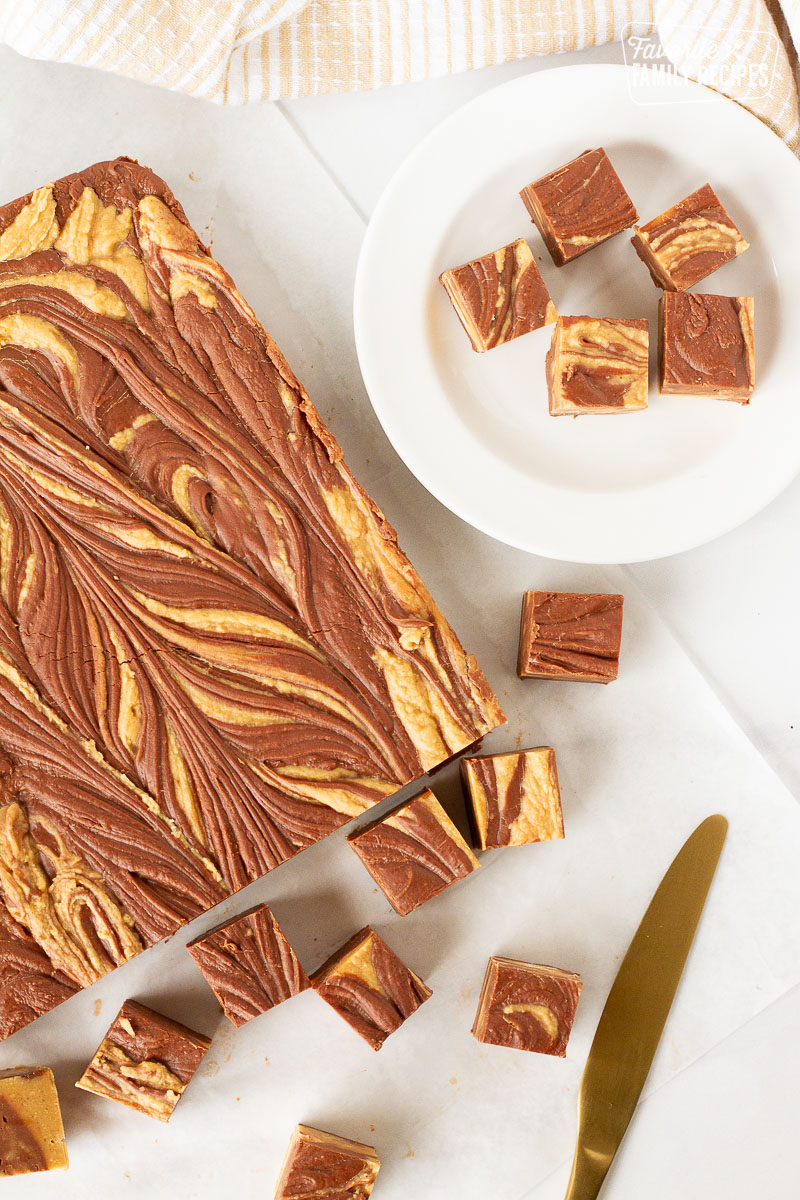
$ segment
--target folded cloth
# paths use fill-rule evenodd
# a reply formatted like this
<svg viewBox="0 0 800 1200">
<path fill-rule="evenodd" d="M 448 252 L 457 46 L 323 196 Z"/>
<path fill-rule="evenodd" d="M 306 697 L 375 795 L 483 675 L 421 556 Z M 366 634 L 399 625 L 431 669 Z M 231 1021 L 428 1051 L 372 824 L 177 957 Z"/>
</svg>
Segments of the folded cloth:
<svg viewBox="0 0 800 1200">
<path fill-rule="evenodd" d="M 68 0 L 0 0 L 0 39 L 27 56 L 95 67 L 228 105 L 256 100 L 371 89 L 388 84 L 414 81 L 523 58 L 583 48 L 620 39 L 632 21 L 639 31 L 657 29 L 664 53 L 685 74 L 702 77 L 704 59 L 713 55 L 718 88 L 752 109 L 795 148 L 800 137 L 791 32 L 800 32 L 800 0 L 785 0 L 785 15 L 776 0 Z M 745 66 L 768 64 L 769 88 L 754 88 Z M 776 15 L 784 40 L 778 36 L 772 14 Z M 717 71 L 721 62 L 731 70 Z"/>
</svg>

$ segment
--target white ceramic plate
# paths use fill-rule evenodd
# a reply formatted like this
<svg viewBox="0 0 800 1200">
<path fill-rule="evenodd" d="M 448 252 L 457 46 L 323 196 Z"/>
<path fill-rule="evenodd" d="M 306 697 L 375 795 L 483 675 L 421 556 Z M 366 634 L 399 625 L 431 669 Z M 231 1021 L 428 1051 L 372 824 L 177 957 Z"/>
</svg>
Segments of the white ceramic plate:
<svg viewBox="0 0 800 1200">
<path fill-rule="evenodd" d="M 739 525 L 766 505 L 800 472 L 800 238 L 800 163 L 769 129 L 740 107 L 694 86 L 686 103 L 640 104 L 631 99 L 623 66 L 575 66 L 523 76 L 477 98 L 437 127 L 406 160 L 380 199 L 365 238 L 356 279 L 354 319 L 359 361 L 373 406 L 394 448 L 419 480 L 443 503 L 473 526 L 508 544 L 554 558 L 588 563 L 645 561 L 694 547 Z M 658 292 L 624 233 L 561 269 L 555 268 L 517 193 L 524 185 L 594 145 L 604 145 L 644 221 L 710 180 L 752 246 L 746 253 L 697 286 L 698 291 L 755 295 L 757 389 L 749 407 L 701 398 L 658 397 L 653 381 Z M 481 355 L 474 353 L 437 278 L 441 271 L 488 252 L 520 236 L 527 237 L 560 313 L 650 318 L 652 352 L 650 409 L 616 417 L 550 418 L 543 365 L 552 325 Z"/>
</svg>

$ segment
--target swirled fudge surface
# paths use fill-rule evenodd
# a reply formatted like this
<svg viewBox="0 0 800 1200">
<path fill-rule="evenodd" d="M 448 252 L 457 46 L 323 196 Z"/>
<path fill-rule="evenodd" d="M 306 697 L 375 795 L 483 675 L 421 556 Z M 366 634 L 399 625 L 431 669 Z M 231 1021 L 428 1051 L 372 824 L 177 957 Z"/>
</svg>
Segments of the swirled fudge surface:
<svg viewBox="0 0 800 1200">
<path fill-rule="evenodd" d="M 164 180 L 126 158 L 73 174 L 0 208 L 0 946 L 0 1037 L 8 1034 L 476 740 L 504 718 L 488 685 L 397 543 L 396 533 L 348 470 L 339 447 L 285 360 L 223 268 L 209 255 Z"/>
</svg>

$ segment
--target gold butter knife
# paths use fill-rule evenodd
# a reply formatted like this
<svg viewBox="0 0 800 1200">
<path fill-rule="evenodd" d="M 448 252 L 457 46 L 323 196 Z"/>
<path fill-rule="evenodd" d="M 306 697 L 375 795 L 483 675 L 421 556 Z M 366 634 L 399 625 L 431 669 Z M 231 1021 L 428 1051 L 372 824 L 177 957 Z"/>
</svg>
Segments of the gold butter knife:
<svg viewBox="0 0 800 1200">
<path fill-rule="evenodd" d="M 580 1088 L 577 1141 L 571 1177 L 565 1200 L 595 1200 L 628 1126 L 648 1074 L 688 956 L 727 833 L 727 818 L 716 814 L 703 821 L 682 847 L 660 884 L 634 936 L 612 986 L 591 1047 Z"/>
</svg>

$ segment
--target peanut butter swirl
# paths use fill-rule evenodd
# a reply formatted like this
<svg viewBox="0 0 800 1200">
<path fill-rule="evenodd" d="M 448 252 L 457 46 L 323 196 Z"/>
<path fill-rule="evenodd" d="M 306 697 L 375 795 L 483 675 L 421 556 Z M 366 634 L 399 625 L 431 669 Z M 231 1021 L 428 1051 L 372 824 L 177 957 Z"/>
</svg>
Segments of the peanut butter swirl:
<svg viewBox="0 0 800 1200">
<path fill-rule="evenodd" d="M 489 961 L 476 1017 L 472 1032 L 477 1039 L 486 1043 L 564 1057 L 582 987 L 579 974 L 555 968 L 492 956 Z"/>
<path fill-rule="evenodd" d="M 522 238 L 492 253 L 443 273 L 440 279 L 476 351 L 483 352 L 555 321 L 557 314 L 528 244 Z"/>
<path fill-rule="evenodd" d="M 632 241 L 637 253 L 648 268 L 656 286 L 672 291 L 686 290 L 750 247 L 711 186 L 707 184 L 641 227 L 636 227 Z"/>
<path fill-rule="evenodd" d="M 322 997 L 375 1050 L 379 1050 L 388 1036 L 397 1030 L 411 1014 L 432 995 L 431 991 L 394 953 L 370 927 L 366 926 L 355 935 L 314 973 L 310 981 Z"/>
<path fill-rule="evenodd" d="M 177 1104 L 210 1046 L 210 1039 L 135 1001 L 127 1000 L 76 1086 L 83 1090 L 117 1101 L 155 1119 L 168 1122 Z"/>
<path fill-rule="evenodd" d="M 19 700 L 13 729 L 0 713 L 0 744 L 9 756 L 13 826 L 27 821 L 35 847 L 44 835 L 80 880 L 80 906 L 105 926 L 104 950 L 79 963 L 34 887 L 17 887 L 20 864 L 0 838 L 2 893 L 15 922 L 77 986 L 267 871 L 473 741 L 503 718 L 489 687 L 398 546 L 391 526 L 353 478 L 307 395 L 227 274 L 203 248 L 167 186 L 148 170 L 122 158 L 60 180 L 0 210 L 0 687 Z M 41 755 L 62 757 L 62 773 L 39 784 Z M 87 788 L 100 806 L 81 808 Z"/>
</svg>

